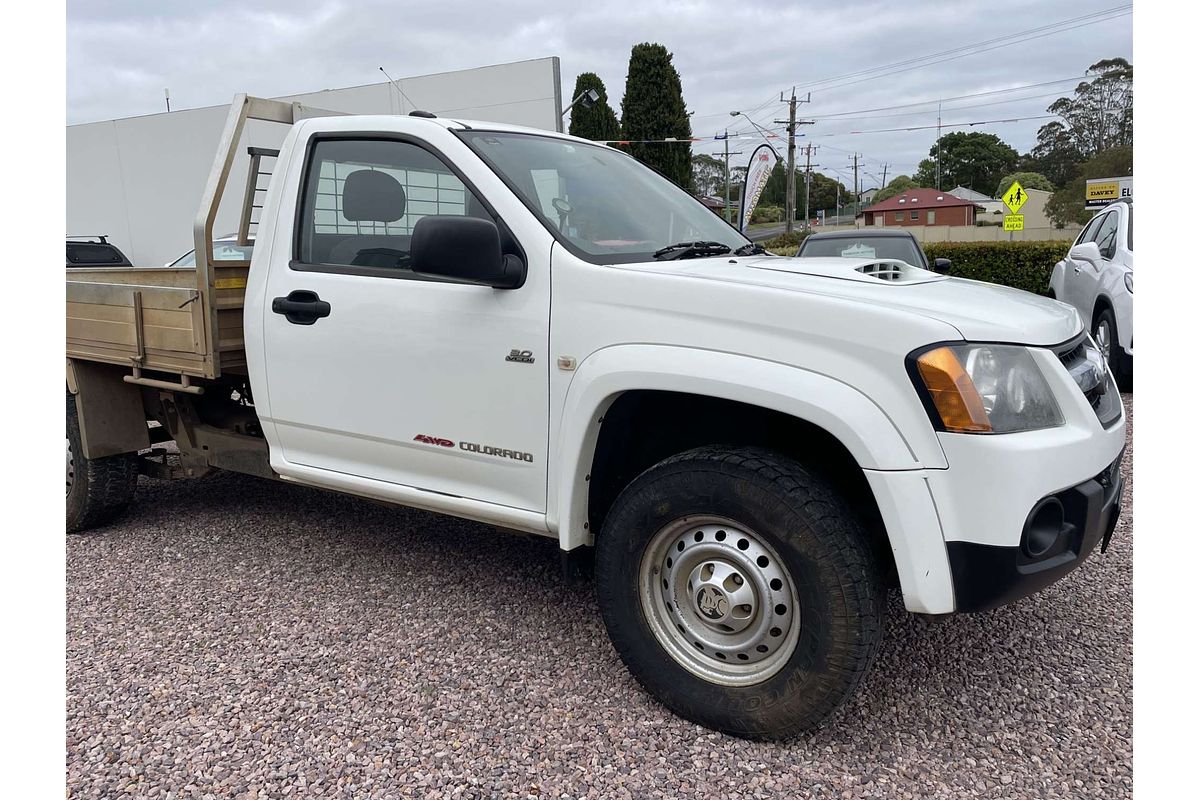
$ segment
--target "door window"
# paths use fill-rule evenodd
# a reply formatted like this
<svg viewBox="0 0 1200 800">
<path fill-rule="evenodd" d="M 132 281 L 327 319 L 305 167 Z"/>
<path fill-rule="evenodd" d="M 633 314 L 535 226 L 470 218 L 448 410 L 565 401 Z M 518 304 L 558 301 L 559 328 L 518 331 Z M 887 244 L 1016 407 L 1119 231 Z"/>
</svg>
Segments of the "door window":
<svg viewBox="0 0 1200 800">
<path fill-rule="evenodd" d="M 1095 241 L 1103 257 L 1112 258 L 1115 254 L 1118 229 L 1118 216 L 1116 212 L 1110 212 L 1104 216 L 1097 229 L 1095 236 Z"/>
<path fill-rule="evenodd" d="M 371 274 L 389 274 L 378 269 L 394 271 L 393 277 L 417 277 L 408 271 L 412 231 L 419 219 L 432 215 L 470 215 L 496 221 L 469 188 L 434 154 L 412 143 L 393 140 L 317 140 L 312 147 L 302 195 L 297 252 L 301 264 L 367 268 Z"/>
<path fill-rule="evenodd" d="M 1092 219 L 1083 229 L 1074 244 L 1086 243 L 1093 240 L 1094 235 L 1101 218 L 1098 216 Z"/>
</svg>

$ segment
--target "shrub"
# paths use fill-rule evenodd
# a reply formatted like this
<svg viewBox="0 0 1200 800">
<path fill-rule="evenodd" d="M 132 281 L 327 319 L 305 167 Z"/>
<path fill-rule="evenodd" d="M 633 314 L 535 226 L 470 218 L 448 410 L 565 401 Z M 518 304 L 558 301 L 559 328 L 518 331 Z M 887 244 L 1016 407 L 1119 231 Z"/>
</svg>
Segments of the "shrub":
<svg viewBox="0 0 1200 800">
<path fill-rule="evenodd" d="M 936 257 L 950 258 L 952 262 L 950 275 L 1005 285 L 1043 295 L 1048 291 L 1050 275 L 1055 264 L 1065 256 L 1071 245 L 1070 241 L 998 241 L 994 242 L 941 242 L 924 244 L 923 248 L 931 264 Z"/>
<path fill-rule="evenodd" d="M 777 206 L 756 206 L 753 211 L 751 217 L 751 224 L 760 223 L 771 223 L 782 222 L 784 219 L 784 209 Z"/>
<path fill-rule="evenodd" d="M 781 234 L 759 243 L 770 252 L 776 255 L 789 256 L 794 256 L 800 244 L 808 234 L 800 230 L 796 230 L 791 234 Z"/>
</svg>

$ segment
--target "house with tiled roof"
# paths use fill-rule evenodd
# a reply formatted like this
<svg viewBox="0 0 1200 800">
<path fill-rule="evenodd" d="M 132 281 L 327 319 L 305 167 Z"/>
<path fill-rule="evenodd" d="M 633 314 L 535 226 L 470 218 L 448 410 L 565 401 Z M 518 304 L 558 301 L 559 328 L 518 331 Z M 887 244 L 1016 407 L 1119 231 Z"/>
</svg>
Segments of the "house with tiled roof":
<svg viewBox="0 0 1200 800">
<path fill-rule="evenodd" d="M 909 189 L 863 210 L 864 224 L 869 227 L 910 226 L 964 226 L 975 225 L 976 214 L 982 209 L 977 203 L 957 197 L 949 192 L 925 188 Z"/>
</svg>

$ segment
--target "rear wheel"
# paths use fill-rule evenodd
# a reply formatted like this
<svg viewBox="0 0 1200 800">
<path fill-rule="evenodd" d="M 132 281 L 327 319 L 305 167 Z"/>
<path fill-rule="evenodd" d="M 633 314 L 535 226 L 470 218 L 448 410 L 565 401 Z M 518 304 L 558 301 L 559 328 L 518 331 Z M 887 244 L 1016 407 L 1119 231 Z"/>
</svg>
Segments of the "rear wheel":
<svg viewBox="0 0 1200 800">
<path fill-rule="evenodd" d="M 1110 308 L 1103 308 L 1096 316 L 1093 326 L 1093 338 L 1108 364 L 1120 391 L 1132 391 L 1132 358 L 1122 350 L 1117 337 L 1117 328 L 1114 314 Z"/>
<path fill-rule="evenodd" d="M 639 476 L 618 498 L 597 541 L 596 578 L 602 613 L 612 641 L 631 673 L 647 690 L 676 713 L 707 727 L 747 738 L 783 738 L 820 725 L 857 687 L 872 662 L 881 635 L 884 589 L 867 541 L 851 509 L 834 489 L 792 460 L 762 449 L 707 447 L 668 459 Z"/>
<path fill-rule="evenodd" d="M 137 454 L 122 454 L 89 460 L 83 453 L 75 397 L 67 392 L 66 400 L 66 533 L 78 533 L 113 520 L 125 511 L 133 498 L 138 478 Z"/>
</svg>

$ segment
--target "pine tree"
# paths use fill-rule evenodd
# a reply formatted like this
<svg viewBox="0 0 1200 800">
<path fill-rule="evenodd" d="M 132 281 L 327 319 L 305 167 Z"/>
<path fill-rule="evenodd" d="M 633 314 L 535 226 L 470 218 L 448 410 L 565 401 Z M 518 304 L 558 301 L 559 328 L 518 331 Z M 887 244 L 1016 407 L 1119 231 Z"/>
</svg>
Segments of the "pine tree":
<svg viewBox="0 0 1200 800">
<path fill-rule="evenodd" d="M 682 188 L 691 189 L 691 128 L 682 94 L 680 77 L 672 63 L 672 54 L 661 44 L 641 43 L 632 48 L 626 81 L 625 93 L 621 105 L 621 127 L 623 139 L 634 140 L 627 148 L 632 155 L 659 171 Z M 659 141 L 671 137 L 682 140 L 677 143 Z M 657 140 L 643 143 L 635 140 Z"/>
<path fill-rule="evenodd" d="M 620 127 L 613 109 L 609 104 L 605 85 L 597 74 L 590 72 L 584 72 L 577 77 L 575 88 L 571 95 L 572 100 L 590 89 L 595 89 L 601 98 L 589 108 L 585 108 L 582 102 L 578 103 L 572 108 L 568 134 L 596 141 L 610 141 L 620 138 Z"/>
</svg>

